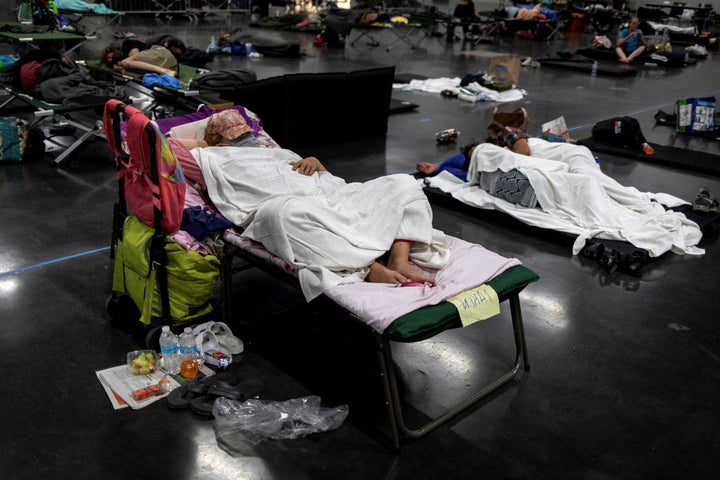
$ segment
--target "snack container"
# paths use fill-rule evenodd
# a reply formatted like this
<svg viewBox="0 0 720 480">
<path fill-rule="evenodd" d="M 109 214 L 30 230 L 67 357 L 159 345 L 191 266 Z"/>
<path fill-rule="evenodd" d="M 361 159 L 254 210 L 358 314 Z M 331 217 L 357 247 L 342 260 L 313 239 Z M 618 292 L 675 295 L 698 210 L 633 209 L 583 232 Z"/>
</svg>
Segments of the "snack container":
<svg viewBox="0 0 720 480">
<path fill-rule="evenodd" d="M 138 350 L 127 353 L 127 366 L 134 375 L 147 375 L 155 372 L 155 369 L 159 367 L 158 363 L 159 357 L 157 353 L 153 350 Z"/>
</svg>

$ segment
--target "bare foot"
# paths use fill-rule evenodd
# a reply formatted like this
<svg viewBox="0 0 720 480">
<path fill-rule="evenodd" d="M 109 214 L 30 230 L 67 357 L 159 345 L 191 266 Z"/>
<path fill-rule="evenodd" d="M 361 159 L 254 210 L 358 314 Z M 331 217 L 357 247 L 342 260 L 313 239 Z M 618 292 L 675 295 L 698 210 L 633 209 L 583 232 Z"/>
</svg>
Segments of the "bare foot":
<svg viewBox="0 0 720 480">
<path fill-rule="evenodd" d="M 379 283 L 400 284 L 408 281 L 408 278 L 404 275 L 396 271 L 390 269 L 384 265 L 378 262 L 375 262 L 369 266 L 369 272 L 365 279 L 366 281 L 374 283 Z"/>
<path fill-rule="evenodd" d="M 421 162 L 416 165 L 416 169 L 421 173 L 427 175 L 431 175 L 437 172 L 439 168 L 438 164 L 427 162 Z"/>
<path fill-rule="evenodd" d="M 421 283 L 428 283 L 432 285 L 436 284 L 435 280 L 431 277 L 425 275 L 418 269 L 408 262 L 404 261 L 393 262 L 392 259 L 388 263 L 387 268 L 397 272 L 411 281 Z"/>
</svg>

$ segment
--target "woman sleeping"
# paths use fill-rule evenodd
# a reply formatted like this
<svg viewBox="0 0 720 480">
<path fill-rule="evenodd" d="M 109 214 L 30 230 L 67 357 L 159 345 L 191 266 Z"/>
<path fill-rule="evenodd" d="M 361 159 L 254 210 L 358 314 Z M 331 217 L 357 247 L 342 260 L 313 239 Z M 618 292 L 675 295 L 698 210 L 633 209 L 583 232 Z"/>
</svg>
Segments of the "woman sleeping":
<svg viewBox="0 0 720 480">
<path fill-rule="evenodd" d="M 596 237 L 605 239 L 627 241 L 640 248 L 647 249 L 654 258 L 668 251 L 699 255 L 705 252 L 696 247 L 702 236 L 699 226 L 680 213 L 664 209 L 688 203 L 669 194 L 642 192 L 635 188 L 623 186 L 602 172 L 588 148 L 568 143 L 555 143 L 536 138 L 527 138 L 530 156 L 516 153 L 506 148 L 488 143 L 477 145 L 472 152 L 465 183 L 448 172 L 440 172 L 437 176 L 426 179 L 427 184 L 449 193 L 460 201 L 481 208 L 500 210 L 530 225 L 578 235 L 573 248 L 573 254 L 579 253 L 587 239 Z M 520 172 L 520 179 L 527 179 L 535 201 L 529 202 L 536 208 L 526 208 L 523 201 L 510 201 L 496 191 L 499 176 L 511 172 Z"/>
<path fill-rule="evenodd" d="M 204 138 L 208 146 L 191 150 L 192 157 L 200 168 L 200 179 L 183 165 L 187 177 L 196 184 L 202 182 L 215 206 L 222 215 L 236 225 L 244 228 L 243 236 L 263 244 L 266 249 L 284 259 L 298 270 L 299 281 L 305 297 L 309 301 L 335 285 L 366 280 L 373 282 L 399 284 L 410 282 L 422 285 L 434 285 L 435 279 L 410 263 L 426 268 L 439 269 L 448 261 L 449 253 L 444 234 L 432 228 L 432 210 L 420 185 L 412 177 L 405 175 L 392 175 L 360 183 L 349 183 L 331 174 L 316 157 L 302 158 L 291 151 L 278 148 L 264 148 L 232 145 L 249 133 L 239 124 L 227 121 L 229 114 L 215 114 L 208 120 Z"/>
</svg>

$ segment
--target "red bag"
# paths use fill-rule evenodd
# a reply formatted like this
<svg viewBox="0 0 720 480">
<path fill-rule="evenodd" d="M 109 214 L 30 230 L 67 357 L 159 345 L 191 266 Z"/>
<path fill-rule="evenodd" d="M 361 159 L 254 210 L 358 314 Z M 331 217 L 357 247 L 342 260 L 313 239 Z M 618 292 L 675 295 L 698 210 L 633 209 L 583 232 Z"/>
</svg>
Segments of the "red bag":
<svg viewBox="0 0 720 480">
<path fill-rule="evenodd" d="M 141 110 L 131 106 L 126 106 L 125 113 L 127 127 L 124 145 L 116 145 L 115 136 L 109 129 L 112 124 L 110 114 L 121 102 L 112 99 L 106 105 L 104 123 L 106 137 L 121 166 L 118 171 L 118 179 L 123 178 L 126 203 L 129 210 L 148 226 L 155 227 L 154 209 L 159 210 L 162 230 L 167 234 L 171 234 L 179 230 L 184 206 L 186 187 L 181 167 L 166 139 Z M 154 158 L 157 167 L 158 183 L 153 183 L 151 175 L 151 162 Z M 122 154 L 125 146 L 130 157 Z"/>
</svg>

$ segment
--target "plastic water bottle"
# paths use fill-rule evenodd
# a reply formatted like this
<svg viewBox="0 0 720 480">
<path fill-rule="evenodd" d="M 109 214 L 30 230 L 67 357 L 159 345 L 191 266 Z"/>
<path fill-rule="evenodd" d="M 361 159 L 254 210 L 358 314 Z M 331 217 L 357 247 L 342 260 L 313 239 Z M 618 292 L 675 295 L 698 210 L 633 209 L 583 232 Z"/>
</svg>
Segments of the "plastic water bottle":
<svg viewBox="0 0 720 480">
<path fill-rule="evenodd" d="M 185 327 L 184 331 L 180 335 L 178 340 L 179 344 L 179 352 L 182 358 L 194 357 L 197 352 L 197 348 L 195 340 L 195 336 L 193 335 L 191 327 Z"/>
<path fill-rule="evenodd" d="M 597 76 L 598 65 L 598 61 L 594 61 L 591 68 L 591 76 L 593 77 Z"/>
<path fill-rule="evenodd" d="M 178 374 L 180 371 L 180 361 L 178 337 L 171 331 L 169 326 L 163 326 L 159 341 L 163 362 L 163 370 L 170 374 Z"/>
<path fill-rule="evenodd" d="M 206 49 L 206 53 L 216 53 L 217 50 L 217 46 L 216 41 L 214 36 L 211 36 L 211 38 L 207 48 Z"/>
</svg>

